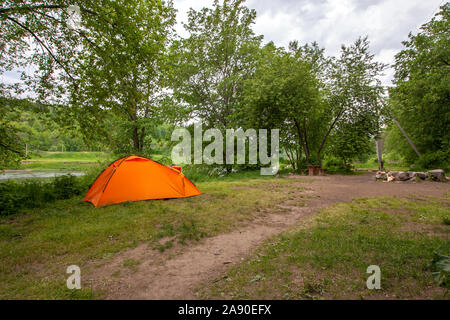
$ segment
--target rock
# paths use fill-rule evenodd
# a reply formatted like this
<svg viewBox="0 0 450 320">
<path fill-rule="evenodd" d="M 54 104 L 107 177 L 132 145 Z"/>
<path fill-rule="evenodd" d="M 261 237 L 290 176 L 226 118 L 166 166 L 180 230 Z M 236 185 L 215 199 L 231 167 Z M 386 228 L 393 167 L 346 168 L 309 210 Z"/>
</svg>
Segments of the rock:
<svg viewBox="0 0 450 320">
<path fill-rule="evenodd" d="M 436 170 L 431 170 L 430 173 L 431 177 L 433 181 L 437 181 L 446 182 L 446 179 L 444 170 L 440 169 L 434 169 Z"/>
<path fill-rule="evenodd" d="M 411 178 L 415 178 L 416 177 L 422 179 L 420 180 L 424 180 L 427 179 L 429 175 L 427 174 L 429 173 L 421 172 L 412 172 L 411 174 Z"/>
<path fill-rule="evenodd" d="M 393 179 L 397 179 L 397 178 L 399 174 L 399 172 L 397 171 L 391 171 L 387 173 L 388 178 L 390 176 L 395 178 Z"/>
<path fill-rule="evenodd" d="M 440 169 L 436 169 L 429 172 L 414 172 L 392 171 L 386 173 L 382 171 L 378 171 L 375 177 L 376 177 L 377 181 L 379 179 L 387 180 L 388 182 L 395 181 L 406 181 L 414 178 L 424 180 L 430 178 L 434 181 L 446 182 L 447 180 L 444 170 Z"/>
<path fill-rule="evenodd" d="M 401 172 L 403 171 L 399 172 L 396 178 L 396 180 L 403 181 L 409 180 L 410 178 L 410 176 L 408 172 Z"/>
<path fill-rule="evenodd" d="M 376 174 L 375 178 L 378 180 L 385 180 L 387 179 L 387 175 L 386 172 L 382 171 L 378 171 Z"/>
</svg>

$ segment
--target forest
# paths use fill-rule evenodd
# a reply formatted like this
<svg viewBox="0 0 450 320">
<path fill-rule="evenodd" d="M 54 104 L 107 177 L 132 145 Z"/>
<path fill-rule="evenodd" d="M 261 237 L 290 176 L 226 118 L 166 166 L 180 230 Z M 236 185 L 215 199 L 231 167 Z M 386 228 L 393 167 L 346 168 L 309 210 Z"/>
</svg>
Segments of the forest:
<svg viewBox="0 0 450 320">
<path fill-rule="evenodd" d="M 352 43 L 343 44 L 338 56 L 327 56 L 320 43 L 301 43 L 293 38 L 287 49 L 267 42 L 252 29 L 257 13 L 241 0 L 214 2 L 212 7 L 197 11 L 191 9 L 184 27 L 189 36 L 180 38 L 175 32 L 176 12 L 171 1 L 144 1 L 70 1 L 79 8 L 79 23 L 67 9 L 68 1 L 26 1 L 17 6 L 14 1 L 4 1 L 0 9 L 1 39 L 0 73 L 15 71 L 20 72 L 22 81 L 14 84 L 2 83 L 0 89 L 0 168 L 20 168 L 20 161 L 39 151 L 105 151 L 116 157 L 127 154 L 137 154 L 151 157 L 157 154 L 169 155 L 171 146 L 170 134 L 174 128 L 184 127 L 192 129 L 194 122 L 202 121 L 204 128 L 216 128 L 224 132 L 227 128 L 280 128 L 280 151 L 286 167 L 296 172 L 310 164 L 348 169 L 356 162 L 363 162 L 375 157 L 375 140 L 384 140 L 384 157 L 419 169 L 448 168 L 450 128 L 449 87 L 449 3 L 443 5 L 438 13 L 415 34 L 411 32 L 395 58 L 394 86 L 384 87 L 379 79 L 388 66 L 376 61 L 367 36 L 363 35 Z M 243 170 L 253 166 L 235 165 L 235 169 Z M 31 73 L 27 65 L 35 66 Z M 398 125 L 408 136 L 403 135 Z"/>
</svg>

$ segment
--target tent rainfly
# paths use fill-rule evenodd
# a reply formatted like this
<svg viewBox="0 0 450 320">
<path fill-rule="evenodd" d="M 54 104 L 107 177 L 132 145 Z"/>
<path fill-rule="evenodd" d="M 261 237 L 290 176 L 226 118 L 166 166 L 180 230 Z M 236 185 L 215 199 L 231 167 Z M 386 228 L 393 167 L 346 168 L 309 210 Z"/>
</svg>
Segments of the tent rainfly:
<svg viewBox="0 0 450 320">
<path fill-rule="evenodd" d="M 132 155 L 117 160 L 110 165 L 100 174 L 87 193 L 83 200 L 90 202 L 96 207 L 128 201 L 135 201 L 151 199 L 184 198 L 201 194 L 194 184 L 187 179 L 182 173 L 180 167 L 169 167 L 149 159 L 138 156 Z"/>
</svg>

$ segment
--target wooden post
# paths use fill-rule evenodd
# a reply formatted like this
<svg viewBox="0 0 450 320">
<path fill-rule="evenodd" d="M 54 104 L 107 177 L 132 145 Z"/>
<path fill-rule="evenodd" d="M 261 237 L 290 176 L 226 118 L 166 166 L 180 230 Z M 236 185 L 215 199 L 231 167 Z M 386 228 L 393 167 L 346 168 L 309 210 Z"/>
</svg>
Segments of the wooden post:
<svg viewBox="0 0 450 320">
<path fill-rule="evenodd" d="M 383 163 L 382 157 L 383 145 L 384 144 L 382 139 L 377 139 L 376 142 L 376 150 L 379 167 L 379 170 L 382 171 L 383 171 L 384 168 Z"/>
</svg>

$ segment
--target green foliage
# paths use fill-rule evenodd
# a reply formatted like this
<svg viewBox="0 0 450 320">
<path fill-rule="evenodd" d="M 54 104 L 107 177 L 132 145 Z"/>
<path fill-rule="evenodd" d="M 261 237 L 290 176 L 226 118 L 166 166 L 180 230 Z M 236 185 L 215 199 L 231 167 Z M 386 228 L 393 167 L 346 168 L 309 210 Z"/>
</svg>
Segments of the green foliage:
<svg viewBox="0 0 450 320">
<path fill-rule="evenodd" d="M 450 289 L 450 242 L 442 247 L 434 253 L 433 261 L 432 262 L 433 276 L 435 280 L 440 286 Z"/>
<path fill-rule="evenodd" d="M 396 118 L 414 143 L 424 158 L 418 160 L 421 165 L 430 168 L 438 166 L 448 167 L 450 156 L 450 107 L 449 103 L 450 89 L 449 85 L 450 79 L 449 69 L 450 45 L 450 3 L 446 3 L 432 20 L 422 26 L 420 32 L 415 35 L 409 34 L 409 40 L 403 42 L 405 49 L 396 55 L 395 70 L 395 87 L 391 89 L 389 104 L 392 111 L 392 116 Z M 417 156 L 395 126 L 391 124 L 388 133 L 388 148 L 399 152 L 410 163 L 417 162 Z"/>
<path fill-rule="evenodd" d="M 450 216 L 446 217 L 443 217 L 443 223 L 447 225 L 450 225 Z"/>
<path fill-rule="evenodd" d="M 303 149 L 309 162 L 311 145 L 317 144 L 317 140 L 326 122 L 326 114 L 324 114 L 323 101 L 319 90 L 320 84 L 314 71 L 312 63 L 292 53 L 285 52 L 282 48 L 276 48 L 273 43 L 269 43 L 261 49 L 258 61 L 254 75 L 244 82 L 243 100 L 245 107 L 238 113 L 242 123 L 248 128 L 279 128 L 281 133 L 280 138 L 281 146 L 285 151 L 294 169 L 299 169 Z"/>
<path fill-rule="evenodd" d="M 112 115 L 132 124 L 132 130 L 125 132 L 133 138 L 133 151 L 142 153 L 145 135 L 146 120 L 150 119 L 154 121 L 158 116 L 156 109 L 163 97 L 162 90 L 165 86 L 166 56 L 165 51 L 172 36 L 175 19 L 175 12 L 171 2 L 156 0 L 145 1 L 141 0 L 126 1 L 122 0 L 74 1 L 57 0 L 48 5 L 37 4 L 33 1 L 26 1 L 20 4 L 10 0 L 5 2 L 0 21 L 2 32 L 0 39 L 0 48 L 8 48 L 8 53 L 0 56 L 0 72 L 18 69 L 23 71 L 25 65 L 37 65 L 37 71 L 32 75 L 23 74 L 28 88 L 32 88 L 36 94 L 36 99 L 42 103 L 52 103 L 57 109 L 52 119 L 66 126 L 78 126 L 86 141 L 110 141 L 109 130 L 103 125 Z M 77 5 L 80 9 L 81 18 L 80 27 L 71 27 L 68 9 L 69 5 Z M 16 88 L 2 86 L 1 96 L 21 92 Z"/>
<path fill-rule="evenodd" d="M 326 152 L 342 159 L 345 164 L 351 163 L 352 160 L 363 155 L 366 155 L 372 151 L 374 143 L 370 133 L 375 131 L 368 127 L 372 121 L 368 119 L 367 120 L 365 115 L 360 115 L 356 118 L 344 123 L 339 123 L 337 130 L 334 130 L 330 137 L 330 140 Z M 376 118 L 371 120 L 376 120 Z"/>
<path fill-rule="evenodd" d="M 55 177 L 53 180 L 47 181 L 36 179 L 20 182 L 13 180 L 8 180 L 4 182 L 0 182 L 0 215 L 7 215 L 19 212 L 22 208 L 31 208 L 42 207 L 51 202 L 60 199 L 67 199 L 80 194 L 87 189 L 87 184 L 81 183 L 86 181 L 71 175 L 65 175 L 63 176 Z"/>
<path fill-rule="evenodd" d="M 414 162 L 415 165 L 420 168 L 433 169 L 437 168 L 441 168 L 448 172 L 450 168 L 449 154 L 447 150 L 436 150 L 436 151 L 432 153 L 428 153 L 424 154 Z"/>
<path fill-rule="evenodd" d="M 9 115 L 17 118 L 19 105 L 17 100 L 6 99 L 0 96 L 0 169 L 13 165 L 17 165 L 24 154 L 23 150 L 20 147 L 23 142 L 20 136 L 20 131 L 13 125 L 12 125 L 8 116 Z"/>
<path fill-rule="evenodd" d="M 369 42 L 367 38 L 360 38 L 349 46 L 342 46 L 341 54 L 337 59 L 325 57 L 323 51 L 315 43 L 301 47 L 294 41 L 290 46 L 290 52 L 286 52 L 270 43 L 261 50 L 254 74 L 245 82 L 243 99 L 245 106 L 239 114 L 240 118 L 248 127 L 265 128 L 279 128 L 282 132 L 280 137 L 282 146 L 294 169 L 300 168 L 300 162 L 304 155 L 307 164 L 321 164 L 324 151 L 340 157 L 346 162 L 371 151 L 370 140 L 378 134 L 381 119 L 382 109 L 378 100 L 384 91 L 378 78 L 386 66 L 375 61 L 369 49 Z M 324 149 L 328 144 L 328 150 Z"/>
<path fill-rule="evenodd" d="M 82 62 L 77 67 L 77 73 L 81 79 L 78 90 L 72 92 L 77 107 L 75 111 L 83 130 L 92 132 L 91 123 L 86 121 L 86 110 L 92 110 L 96 121 L 103 124 L 105 109 L 112 118 L 110 126 L 114 127 L 118 123 L 119 130 L 115 134 L 126 135 L 122 140 L 123 152 L 129 153 L 127 139 L 132 139 L 132 149 L 134 153 L 142 153 L 144 149 L 144 141 L 148 131 L 155 122 L 159 121 L 160 114 L 159 105 L 164 96 L 163 89 L 166 85 L 165 76 L 168 67 L 166 51 L 172 36 L 175 19 L 175 12 L 171 3 L 157 0 L 149 1 L 111 1 L 102 6 L 102 10 L 109 10 L 113 12 L 108 15 L 108 24 L 100 20 L 90 21 L 96 32 L 89 42 L 101 43 L 101 47 L 92 48 L 87 41 L 84 45 L 89 49 L 84 52 Z M 116 139 L 116 135 L 112 137 L 106 131 L 106 137 Z"/>
<path fill-rule="evenodd" d="M 80 186 L 78 178 L 72 175 L 63 175 L 55 178 L 53 182 L 53 194 L 56 199 L 68 199 L 75 195 L 80 195 L 83 189 L 82 186 Z"/>
<path fill-rule="evenodd" d="M 328 111 L 332 116 L 326 132 L 318 149 L 318 158 L 320 163 L 322 149 L 328 141 L 328 137 L 331 136 L 330 149 L 333 154 L 340 157 L 346 162 L 370 150 L 370 139 L 378 136 L 383 110 L 379 100 L 384 91 L 379 77 L 387 66 L 374 60 L 374 55 L 370 52 L 368 37 L 356 39 L 354 44 L 342 47 L 340 56 L 332 62 L 332 67 L 329 72 L 330 83 L 327 87 L 328 91 L 327 100 L 329 107 Z"/>
<path fill-rule="evenodd" d="M 62 126 L 55 122 L 53 118 L 53 114 L 57 108 L 50 106 L 45 106 L 34 103 L 26 99 L 0 99 L 0 108 L 5 112 L 0 112 L 4 121 L 8 124 L 10 134 L 14 133 L 15 137 L 15 148 L 20 150 L 23 158 L 25 155 L 25 149 L 27 146 L 28 156 L 32 152 L 37 150 L 46 151 L 79 151 L 92 149 L 93 145 L 95 149 L 95 143 L 88 145 L 84 142 L 79 126 L 69 127 Z M 96 145 L 97 149 L 102 146 Z"/>
<path fill-rule="evenodd" d="M 175 90 L 175 98 L 182 104 L 189 104 L 191 113 L 205 122 L 207 127 L 215 127 L 219 129 L 229 128 L 238 108 L 242 90 L 243 81 L 250 76 L 255 63 L 255 56 L 260 45 L 262 36 L 255 36 L 251 26 L 255 22 L 256 12 L 243 5 L 244 0 L 224 0 L 221 5 L 215 0 L 212 8 L 204 8 L 199 11 L 190 9 L 188 13 L 188 23 L 183 26 L 189 33 L 189 38 L 173 43 L 172 50 L 173 58 L 175 63 L 172 76 L 173 85 Z"/>
<path fill-rule="evenodd" d="M 334 173 L 347 174 L 351 173 L 352 166 L 348 163 L 345 163 L 345 162 L 342 158 L 338 157 L 331 156 L 327 156 L 324 160 L 323 166 L 327 169 L 327 173 L 333 174 Z"/>
</svg>

